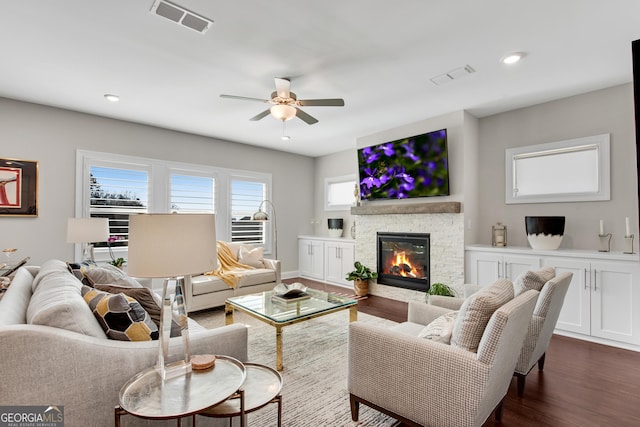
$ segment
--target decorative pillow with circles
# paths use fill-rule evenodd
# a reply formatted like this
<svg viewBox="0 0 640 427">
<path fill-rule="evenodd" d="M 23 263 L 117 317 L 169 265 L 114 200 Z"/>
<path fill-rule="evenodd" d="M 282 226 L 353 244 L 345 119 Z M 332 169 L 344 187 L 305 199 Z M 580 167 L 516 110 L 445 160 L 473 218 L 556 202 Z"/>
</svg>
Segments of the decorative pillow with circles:
<svg viewBox="0 0 640 427">
<path fill-rule="evenodd" d="M 430 323 L 422 330 L 418 336 L 419 337 L 446 344 L 450 344 L 451 337 L 453 332 L 454 325 L 459 311 L 452 311 L 437 318 Z"/>
<path fill-rule="evenodd" d="M 242 264 L 248 265 L 255 268 L 264 268 L 263 257 L 263 247 L 258 247 L 252 248 L 242 245 L 239 250 L 238 257 L 238 262 Z"/>
</svg>

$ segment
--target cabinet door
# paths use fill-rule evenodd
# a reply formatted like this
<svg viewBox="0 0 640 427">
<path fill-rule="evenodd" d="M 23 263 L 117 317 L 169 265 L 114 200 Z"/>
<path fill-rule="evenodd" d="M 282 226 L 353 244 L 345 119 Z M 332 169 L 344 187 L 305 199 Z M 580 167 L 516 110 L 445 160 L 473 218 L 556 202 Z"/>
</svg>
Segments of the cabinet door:
<svg viewBox="0 0 640 427">
<path fill-rule="evenodd" d="M 590 323 L 590 263 L 583 261 L 559 258 L 543 258 L 542 262 L 543 266 L 549 266 L 555 268 L 557 274 L 564 272 L 569 272 L 573 273 L 573 277 L 567 292 L 556 326 L 556 329 L 589 335 L 591 330 Z"/>
<path fill-rule="evenodd" d="M 591 264 L 593 283 L 591 289 L 591 336 L 605 338 L 635 344 L 640 344 L 639 318 L 640 308 L 640 289 L 634 286 L 634 280 L 640 276 L 638 272 L 639 268 L 637 264 L 609 262 L 594 262 Z"/>
<path fill-rule="evenodd" d="M 495 282 L 500 276 L 502 261 L 502 256 L 490 253 L 474 252 L 468 252 L 466 264 L 466 283 L 484 286 Z"/>
<path fill-rule="evenodd" d="M 323 280 L 323 265 L 324 261 L 323 246 L 323 242 L 306 239 L 300 239 L 299 241 L 298 266 L 300 275 L 303 277 L 313 278 Z"/>
<path fill-rule="evenodd" d="M 350 285 L 350 282 L 345 279 L 347 272 L 353 270 L 354 254 L 354 245 L 350 244 L 345 244 L 337 242 L 327 242 L 325 245 L 325 280 L 334 283 L 344 285 Z"/>
<path fill-rule="evenodd" d="M 534 271 L 540 269 L 541 261 L 539 257 L 512 255 L 505 255 L 503 258 L 503 264 L 501 274 L 501 278 L 506 278 L 512 281 L 516 279 L 521 274 L 532 269 Z"/>
</svg>

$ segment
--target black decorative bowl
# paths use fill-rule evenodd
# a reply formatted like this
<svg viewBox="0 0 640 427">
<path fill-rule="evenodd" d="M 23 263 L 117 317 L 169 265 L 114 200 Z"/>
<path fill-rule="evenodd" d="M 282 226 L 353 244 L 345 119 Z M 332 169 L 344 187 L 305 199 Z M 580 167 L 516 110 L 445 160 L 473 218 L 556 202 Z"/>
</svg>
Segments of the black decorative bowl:
<svg viewBox="0 0 640 427">
<path fill-rule="evenodd" d="M 565 220 L 565 216 L 525 216 L 525 225 L 527 236 L 530 246 L 534 249 L 551 250 L 555 250 L 559 248 L 564 234 Z"/>
</svg>

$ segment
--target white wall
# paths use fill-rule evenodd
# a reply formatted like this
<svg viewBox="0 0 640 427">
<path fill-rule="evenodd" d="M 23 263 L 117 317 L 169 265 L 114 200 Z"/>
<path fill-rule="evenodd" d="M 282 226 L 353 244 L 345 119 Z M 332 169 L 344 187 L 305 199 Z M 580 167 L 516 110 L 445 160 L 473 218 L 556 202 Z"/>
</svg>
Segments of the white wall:
<svg viewBox="0 0 640 427">
<path fill-rule="evenodd" d="M 348 150 L 316 158 L 315 165 L 314 208 L 315 214 L 312 219 L 314 222 L 311 235 L 328 237 L 328 218 L 343 218 L 344 222 L 343 229 L 343 237 L 351 238 L 350 232 L 353 221 L 349 209 L 345 210 L 327 211 L 324 208 L 325 196 L 325 178 L 329 178 L 353 175 L 357 181 L 358 177 L 357 156 L 355 148 Z"/>
<path fill-rule="evenodd" d="M 499 221 L 507 226 L 509 246 L 528 246 L 523 219 L 528 215 L 566 215 L 565 235 L 561 247 L 575 249 L 598 249 L 598 219 L 604 219 L 606 231 L 613 233 L 611 244 L 613 252 L 624 250 L 625 217 L 629 217 L 632 224 L 632 233 L 638 236 L 638 195 L 632 83 L 609 88 L 492 116 L 480 120 L 479 131 L 480 149 L 478 154 L 480 207 L 478 243 L 491 244 L 491 226 Z M 594 202 L 521 204 L 505 205 L 505 149 L 595 135 L 605 133 L 611 134 L 611 201 Z M 638 241 L 636 237 L 635 246 L 637 252 Z"/>
<path fill-rule="evenodd" d="M 73 245 L 66 243 L 66 221 L 75 213 L 75 166 L 76 150 L 81 149 L 254 171 L 272 173 L 273 202 L 277 209 L 278 229 L 278 254 L 283 263 L 283 272 L 297 270 L 297 235 L 311 232 L 307 221 L 313 217 L 314 160 L 308 157 L 127 122 L 12 100 L 0 98 L 0 157 L 39 161 L 39 213 L 38 218 L 0 217 L 0 248 L 17 247 L 21 256 L 31 256 L 31 265 L 38 265 L 50 258 L 73 260 Z"/>
</svg>

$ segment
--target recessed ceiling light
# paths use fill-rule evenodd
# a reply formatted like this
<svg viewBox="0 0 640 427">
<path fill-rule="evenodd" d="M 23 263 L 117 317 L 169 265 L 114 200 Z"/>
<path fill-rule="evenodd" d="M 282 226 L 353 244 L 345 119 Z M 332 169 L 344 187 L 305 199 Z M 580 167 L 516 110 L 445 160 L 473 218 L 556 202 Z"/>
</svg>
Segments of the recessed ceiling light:
<svg viewBox="0 0 640 427">
<path fill-rule="evenodd" d="M 114 103 L 119 101 L 119 96 L 112 94 L 105 94 L 104 97 L 107 100 Z"/>
<path fill-rule="evenodd" d="M 525 53 L 521 52 L 515 52 L 507 55 L 502 58 L 502 62 L 509 65 L 514 64 L 521 60 L 525 55 Z"/>
<path fill-rule="evenodd" d="M 286 135 L 284 135 L 280 138 L 284 141 L 286 141 L 290 140 L 290 136 Z"/>
</svg>

